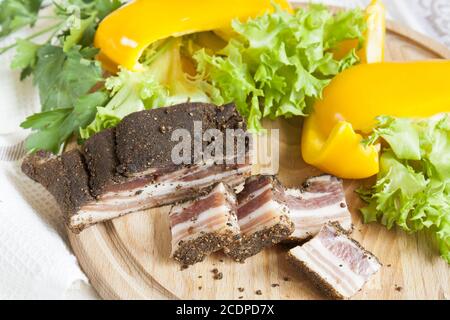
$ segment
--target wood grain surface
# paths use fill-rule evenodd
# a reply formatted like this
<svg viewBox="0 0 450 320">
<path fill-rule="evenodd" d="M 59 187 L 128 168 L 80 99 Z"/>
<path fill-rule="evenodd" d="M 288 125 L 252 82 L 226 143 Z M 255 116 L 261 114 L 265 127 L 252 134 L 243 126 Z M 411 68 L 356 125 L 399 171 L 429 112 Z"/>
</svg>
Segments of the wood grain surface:
<svg viewBox="0 0 450 320">
<path fill-rule="evenodd" d="M 170 248 L 170 234 L 167 216 L 169 207 L 131 214 L 90 228 L 77 235 L 69 232 L 70 242 L 81 266 L 100 295 L 106 299 L 237 299 L 241 297 L 245 299 L 324 299 L 323 295 L 313 287 L 307 279 L 285 262 L 287 247 L 279 246 L 267 250 L 249 259 L 243 264 L 236 263 L 220 254 L 214 254 L 203 262 L 184 270 L 169 258 Z M 436 248 L 426 234 L 410 235 L 398 230 L 389 231 L 379 224 L 363 225 L 358 209 L 362 204 L 354 191 L 363 181 L 345 181 L 346 197 L 351 210 L 355 227 L 353 237 L 380 258 L 384 265 L 382 269 L 354 299 L 450 299 L 450 268 L 438 255 Z M 266 128 L 280 128 L 280 166 L 279 177 L 286 186 L 300 186 L 304 178 L 321 173 L 301 161 L 300 147 L 301 119 L 265 121 Z M 389 32 L 387 39 L 387 59 L 398 61 L 433 59 L 450 59 L 450 51 L 445 47 L 406 28 L 390 22 L 388 26 Z M 216 267 L 223 275 L 223 280 L 214 280 L 212 271 Z M 261 296 L 255 293 L 261 289 Z M 243 293 L 238 288 L 244 288 Z"/>
</svg>

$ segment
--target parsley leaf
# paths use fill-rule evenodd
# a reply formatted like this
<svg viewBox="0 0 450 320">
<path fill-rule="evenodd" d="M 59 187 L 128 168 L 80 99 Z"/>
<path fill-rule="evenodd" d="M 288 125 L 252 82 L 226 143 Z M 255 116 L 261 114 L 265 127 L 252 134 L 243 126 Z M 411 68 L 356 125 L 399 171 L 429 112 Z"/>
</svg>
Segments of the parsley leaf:
<svg viewBox="0 0 450 320">
<path fill-rule="evenodd" d="M 47 111 L 58 108 L 69 108 L 74 106 L 80 97 L 84 96 L 98 82 L 102 80 L 102 72 L 99 63 L 91 59 L 98 50 L 91 48 L 83 48 L 76 46 L 66 52 L 60 47 L 47 44 L 38 49 L 37 55 L 38 59 L 34 73 L 34 83 L 38 86 L 43 111 Z"/>
<path fill-rule="evenodd" d="M 32 71 L 36 63 L 37 59 L 37 52 L 40 46 L 28 40 L 22 39 L 18 39 L 17 44 L 16 55 L 15 55 L 11 64 L 11 69 L 22 69 L 21 76 L 21 80 L 27 77 Z"/>
<path fill-rule="evenodd" d="M 84 96 L 79 99 L 73 108 L 56 109 L 35 114 L 27 118 L 21 125 L 22 128 L 30 128 L 36 131 L 27 138 L 25 146 L 27 150 L 33 151 L 38 150 L 46 150 L 55 153 L 59 152 L 62 144 L 73 134 L 78 135 L 79 128 L 87 126 L 95 117 L 97 107 L 105 104 L 108 98 L 107 92 L 99 91 Z"/>
<path fill-rule="evenodd" d="M 0 54 L 16 47 L 16 54 L 11 65 L 12 69 L 21 69 L 21 80 L 29 75 L 33 75 L 33 82 L 38 88 L 42 107 L 42 111 L 27 118 L 20 126 L 34 131 L 26 141 L 26 147 L 29 151 L 40 150 L 47 150 L 56 153 L 60 151 L 61 147 L 70 136 L 79 134 L 80 129 L 89 125 L 95 118 L 99 107 L 104 107 L 110 98 L 103 84 L 102 70 L 99 63 L 94 59 L 98 51 L 93 45 L 94 35 L 100 21 L 110 13 L 120 7 L 124 1 L 118 0 L 65 0 L 61 1 L 53 1 L 54 13 L 52 17 L 57 23 L 45 29 L 39 31 L 6 47 L 0 49 Z M 35 25 L 43 0 L 0 0 L 0 37 L 7 35 L 26 25 Z M 49 34 L 48 40 L 40 44 L 30 41 L 44 34 Z"/>
<path fill-rule="evenodd" d="M 43 0 L 4 0 L 0 2 L 0 38 L 5 36 L 27 25 L 33 26 L 37 19 L 37 16 L 41 6 Z"/>
<path fill-rule="evenodd" d="M 112 12 L 119 8 L 122 4 L 123 3 L 119 0 L 97 0 L 96 3 L 96 9 L 98 13 L 98 18 L 102 19 Z"/>
</svg>

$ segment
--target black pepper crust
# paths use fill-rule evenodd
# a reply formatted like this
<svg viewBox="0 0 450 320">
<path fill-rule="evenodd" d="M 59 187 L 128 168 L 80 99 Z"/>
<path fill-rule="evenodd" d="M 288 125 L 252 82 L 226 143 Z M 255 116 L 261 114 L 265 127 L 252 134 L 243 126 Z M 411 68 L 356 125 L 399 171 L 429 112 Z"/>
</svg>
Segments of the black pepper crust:
<svg viewBox="0 0 450 320">
<path fill-rule="evenodd" d="M 295 226 L 288 216 L 282 215 L 279 222 L 271 227 L 267 227 L 259 231 L 249 235 L 242 235 L 240 242 L 235 242 L 230 246 L 224 248 L 224 252 L 234 260 L 237 262 L 243 262 L 248 258 L 260 252 L 265 248 L 281 242 L 294 232 Z"/>
<path fill-rule="evenodd" d="M 183 241 L 178 244 L 178 249 L 173 253 L 173 258 L 181 264 L 184 265 L 192 265 L 199 262 L 203 261 L 208 255 L 221 249 L 225 246 L 235 241 L 236 234 L 231 231 L 223 233 L 211 232 L 213 233 L 206 233 L 194 239 L 187 241 Z"/>
<path fill-rule="evenodd" d="M 67 223 L 70 227 L 69 221 L 71 216 L 75 214 L 82 205 L 94 200 L 89 190 L 88 180 L 89 178 L 85 166 L 83 157 L 79 150 L 75 149 L 64 153 L 60 156 L 56 157 L 47 152 L 40 152 L 27 156 L 22 163 L 22 171 L 35 181 L 41 184 L 53 195 L 60 207 Z"/>
<path fill-rule="evenodd" d="M 68 192 L 68 180 L 60 157 L 54 157 L 51 153 L 43 151 L 39 151 L 34 154 L 29 155 L 23 160 L 21 168 L 26 175 L 43 186 L 53 195 L 63 212 L 70 212 L 74 210 Z"/>
<path fill-rule="evenodd" d="M 172 149 L 181 141 L 171 141 L 172 133 L 178 129 L 183 129 L 190 133 L 192 138 L 191 145 L 193 150 L 194 140 L 194 122 L 200 121 L 202 125 L 202 134 L 209 129 L 217 129 L 224 133 L 226 129 L 246 129 L 245 121 L 238 113 L 234 105 L 230 104 L 220 107 L 211 104 L 199 103 L 187 103 L 174 106 L 143 111 L 131 114 L 123 119 L 116 128 L 117 155 L 119 162 L 118 171 L 126 175 L 133 175 L 153 168 L 162 169 L 173 166 L 171 155 Z M 191 156 L 191 163 L 197 163 L 201 159 L 201 155 L 193 151 Z M 203 151 L 210 142 L 203 140 Z"/>
<path fill-rule="evenodd" d="M 83 205 L 87 203 L 95 200 L 90 192 L 89 185 L 89 178 L 83 155 L 76 149 L 65 153 L 61 154 L 61 159 L 65 173 L 68 183 L 68 194 L 70 198 L 75 212 Z"/>
<path fill-rule="evenodd" d="M 289 252 L 287 254 L 287 260 L 293 265 L 299 269 L 299 271 L 306 275 L 309 278 L 313 285 L 323 292 L 327 296 L 333 299 L 340 300 L 346 299 L 345 297 L 337 291 L 327 282 L 318 274 L 307 266 L 304 262 L 297 259 Z"/>
<path fill-rule="evenodd" d="M 139 112 L 130 115 L 123 120 L 116 129 L 107 129 L 95 135 L 86 141 L 81 151 L 77 150 L 68 151 L 57 157 L 48 152 L 40 151 L 26 157 L 22 164 L 22 171 L 32 179 L 42 184 L 56 199 L 71 229 L 75 232 L 80 232 L 85 226 L 72 227 L 69 223 L 71 216 L 75 215 L 82 205 L 92 202 L 111 187 L 135 179 L 125 176 L 142 173 L 145 177 L 153 179 L 177 169 L 189 167 L 185 165 L 173 166 L 171 156 L 171 149 L 174 144 L 170 143 L 171 132 L 176 128 L 185 128 L 192 133 L 195 120 L 202 120 L 203 132 L 208 129 L 217 129 L 223 133 L 228 129 L 241 129 L 246 139 L 246 153 L 250 148 L 250 141 L 245 133 L 246 127 L 244 120 L 237 112 L 235 106 L 231 104 L 219 107 L 211 104 L 187 103 L 176 106 Z M 193 189 L 179 200 L 185 200 L 200 195 L 203 190 Z M 153 173 L 146 173 L 147 169 L 155 169 Z M 205 141 L 203 146 L 208 145 L 212 141 Z"/>
<path fill-rule="evenodd" d="M 328 297 L 341 300 L 348 299 L 334 289 L 331 285 L 318 274 L 313 270 L 308 267 L 303 261 L 299 260 L 289 252 L 287 254 L 287 260 L 296 267 L 307 276 L 316 287 L 325 293 Z M 349 237 L 349 232 L 342 228 L 338 222 L 330 222 L 326 224 L 334 229 L 336 235 L 345 237 L 353 243 L 360 249 L 364 252 L 365 255 L 370 257 L 370 259 L 374 259 L 382 267 L 382 264 L 375 255 L 366 249 L 357 241 Z M 361 288 L 358 292 L 362 290 Z"/>
<path fill-rule="evenodd" d="M 55 156 L 49 152 L 45 151 L 37 151 L 36 153 L 28 155 L 23 161 L 21 167 L 22 172 L 35 181 L 42 184 L 46 189 L 51 184 L 50 180 L 46 179 L 41 175 L 46 175 L 41 166 L 46 164 L 48 167 L 53 166 L 55 170 L 60 163 L 59 158 Z M 56 175 L 63 170 L 54 171 Z"/>
<path fill-rule="evenodd" d="M 83 146 L 83 152 L 85 157 L 88 170 L 90 175 L 89 184 L 92 194 L 95 196 L 100 196 L 106 187 L 116 184 L 124 180 L 122 176 L 117 174 L 116 169 L 118 165 L 118 160 L 116 154 L 115 129 L 111 128 L 112 129 L 107 129 L 96 134 L 86 141 Z"/>
</svg>

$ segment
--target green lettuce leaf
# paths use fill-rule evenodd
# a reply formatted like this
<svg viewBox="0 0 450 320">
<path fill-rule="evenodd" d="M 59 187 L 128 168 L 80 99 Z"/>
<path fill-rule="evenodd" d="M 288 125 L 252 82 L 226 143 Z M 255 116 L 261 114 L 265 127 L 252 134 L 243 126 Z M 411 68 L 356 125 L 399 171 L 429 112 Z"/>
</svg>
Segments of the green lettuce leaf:
<svg viewBox="0 0 450 320">
<path fill-rule="evenodd" d="M 371 190 L 359 190 L 361 198 L 369 204 L 361 210 L 365 223 L 379 221 L 389 229 L 396 226 L 408 232 L 416 232 L 425 229 L 436 237 L 441 255 L 450 264 L 450 114 L 445 114 L 426 119 L 418 120 L 397 118 L 385 116 L 379 118 L 379 124 L 375 131 L 375 135 L 382 138 L 386 142 L 387 146 L 382 152 L 380 160 L 380 170 L 376 183 Z"/>
<path fill-rule="evenodd" d="M 104 129 L 116 126 L 126 115 L 135 112 L 165 106 L 169 106 L 189 101 L 196 102 L 211 102 L 210 98 L 204 91 L 208 91 L 214 97 L 213 89 L 207 84 L 200 81 L 191 80 L 183 71 L 180 51 L 181 39 L 175 39 L 171 38 L 148 49 L 144 55 L 145 59 L 141 63 L 145 66 L 143 71 L 133 72 L 123 69 L 116 76 L 106 79 L 105 88 L 110 91 L 111 99 L 104 107 L 98 107 L 94 121 L 84 128 L 80 129 L 80 135 L 84 140 Z"/>
<path fill-rule="evenodd" d="M 230 41 L 224 49 L 214 54 L 202 49 L 194 54 L 198 73 L 220 92 L 220 96 L 212 99 L 215 103 L 224 103 L 235 102 L 240 113 L 247 118 L 249 129 L 253 131 L 261 130 L 261 118 L 268 117 L 272 119 L 279 117 L 305 116 L 310 113 L 313 101 L 321 98 L 323 90 L 335 75 L 359 61 L 354 50 L 341 60 L 335 60 L 331 51 L 341 40 L 352 39 L 362 40 L 366 26 L 363 14 L 360 10 L 353 10 L 334 15 L 325 6 L 313 5 L 306 9 L 300 9 L 293 15 L 276 6 L 275 12 L 244 22 L 233 21 L 232 26 L 238 36 Z"/>
<path fill-rule="evenodd" d="M 378 122 L 378 126 L 374 131 L 375 135 L 384 139 L 390 146 L 397 157 L 401 159 L 417 160 L 421 160 L 421 153 L 419 137 L 419 132 L 417 127 L 417 123 L 409 120 L 410 119 L 395 118 L 388 116 L 382 116 L 377 118 Z"/>
<path fill-rule="evenodd" d="M 221 104 L 235 102 L 240 113 L 247 119 L 248 127 L 254 131 L 262 130 L 261 119 L 265 117 L 271 118 L 309 115 L 314 100 L 320 98 L 323 90 L 337 73 L 359 62 L 354 50 L 341 60 L 334 60 L 332 51 L 339 42 L 346 39 L 357 39 L 361 41 L 365 26 L 363 14 L 359 9 L 333 15 L 325 6 L 312 6 L 308 9 L 298 10 L 294 16 L 277 7 L 275 12 L 244 22 L 233 21 L 233 27 L 237 33 L 237 37 L 227 42 L 210 37 L 213 33 L 201 33 L 158 41 L 146 49 L 140 60 L 144 70 L 137 72 L 122 70 L 115 76 L 105 79 L 100 66 L 94 57 L 98 51 L 92 46 L 94 32 L 100 20 L 108 13 L 119 7 L 123 1 L 113 0 L 68 0 L 63 2 L 55 2 L 55 15 L 61 22 L 56 26 L 57 36 L 41 45 L 28 41 L 19 41 L 14 67 L 22 69 L 22 77 L 32 74 L 41 98 L 42 112 L 26 120 L 23 125 L 35 130 L 27 146 L 29 150 L 42 149 L 54 151 L 68 138 L 68 132 L 76 132 L 83 140 L 104 129 L 117 125 L 124 117 L 132 112 L 191 101 Z M 100 90 L 103 99 L 93 99 L 92 90 Z"/>
</svg>

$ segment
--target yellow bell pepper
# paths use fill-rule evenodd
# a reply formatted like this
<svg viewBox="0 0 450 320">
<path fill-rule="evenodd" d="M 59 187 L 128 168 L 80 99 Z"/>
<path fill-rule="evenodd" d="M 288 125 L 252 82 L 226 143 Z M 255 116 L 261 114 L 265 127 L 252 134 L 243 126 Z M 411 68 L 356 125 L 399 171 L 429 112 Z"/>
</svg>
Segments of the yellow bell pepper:
<svg viewBox="0 0 450 320">
<path fill-rule="evenodd" d="M 384 61 L 385 49 L 386 25 L 386 13 L 385 8 L 382 2 L 378 0 L 372 0 L 371 4 L 367 8 L 365 14 L 366 15 L 367 29 L 365 36 L 365 41 L 362 49 L 358 53 L 362 63 L 374 63 Z"/>
<path fill-rule="evenodd" d="M 228 28 L 233 19 L 245 19 L 260 15 L 272 9 L 272 0 L 135 0 L 113 12 L 101 22 L 96 33 L 94 42 L 96 47 L 102 51 L 98 58 L 105 62 L 107 66 L 111 67 L 111 62 L 131 70 L 139 70 L 141 67 L 138 60 L 145 48 L 155 41 L 174 36 L 174 37 L 196 32 Z M 291 8 L 286 0 L 276 0 L 275 2 L 285 8 Z"/>
<path fill-rule="evenodd" d="M 367 29 L 365 33 L 363 47 L 357 51 L 357 55 L 361 59 L 361 63 L 375 63 L 384 61 L 386 30 L 386 13 L 384 5 L 381 0 L 372 0 L 371 2 L 365 11 L 365 20 L 367 24 Z M 335 59 L 341 59 L 349 53 L 353 49 L 357 49 L 359 44 L 357 40 L 350 40 L 344 41 L 333 51 Z"/>
<path fill-rule="evenodd" d="M 450 61 L 440 60 L 419 62 L 362 64 L 351 68 L 336 76 L 324 91 L 323 99 L 316 102 L 313 113 L 305 120 L 302 138 L 302 155 L 306 162 L 317 167 L 325 172 L 333 174 L 342 178 L 354 179 L 367 178 L 379 172 L 378 146 L 365 147 L 361 142 L 363 136 L 371 133 L 376 123 L 376 117 L 382 115 L 388 115 L 400 117 L 428 117 L 443 112 L 450 112 L 450 82 L 448 78 L 450 71 Z"/>
</svg>

